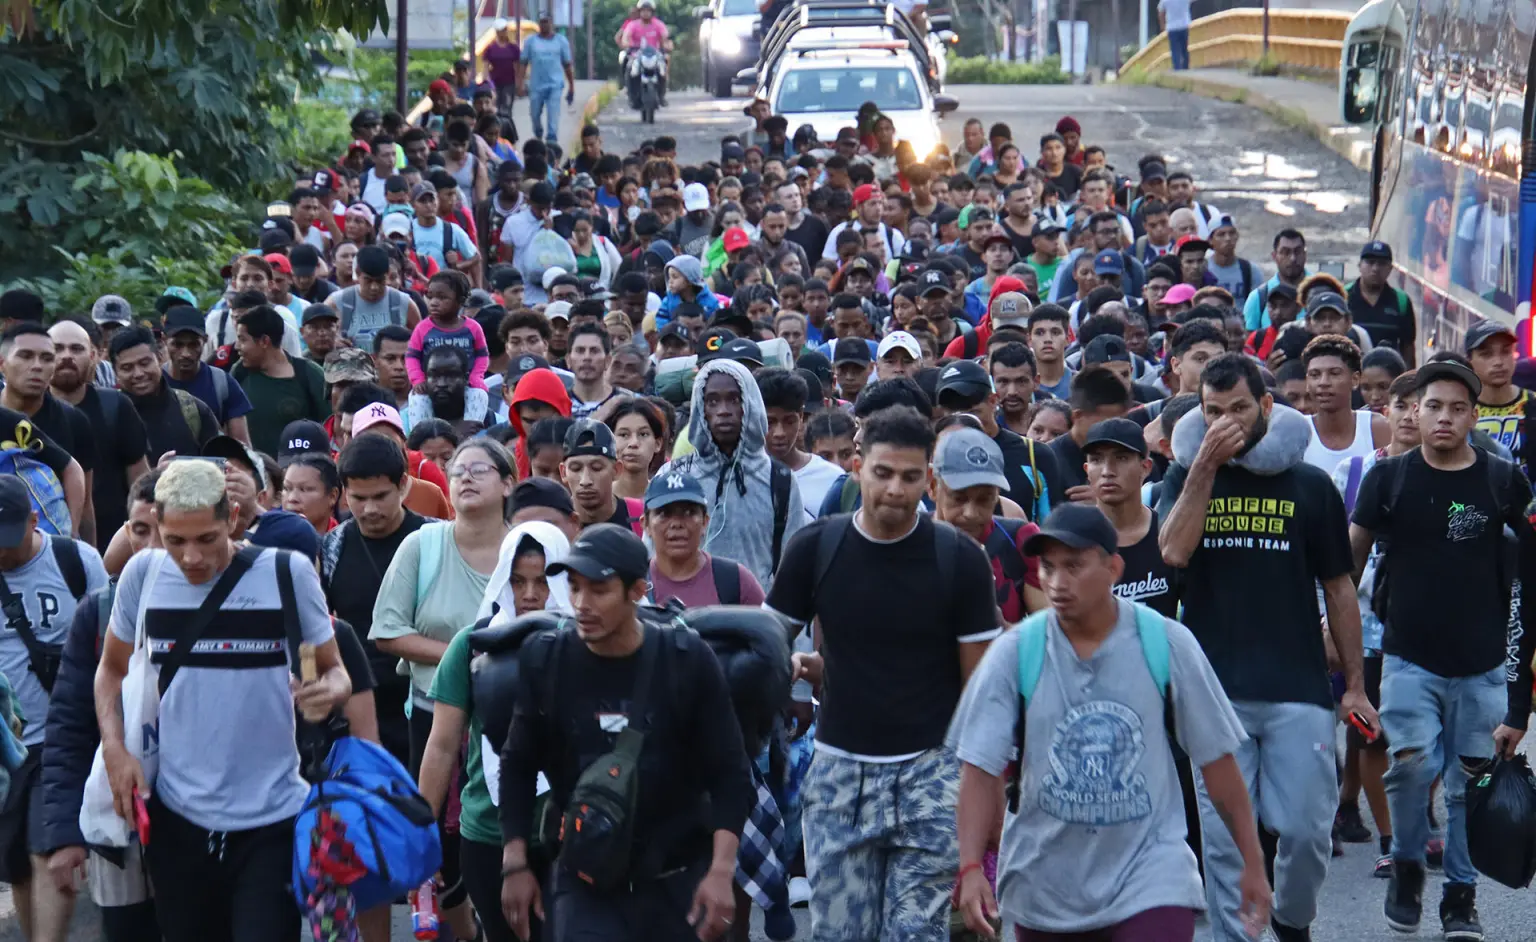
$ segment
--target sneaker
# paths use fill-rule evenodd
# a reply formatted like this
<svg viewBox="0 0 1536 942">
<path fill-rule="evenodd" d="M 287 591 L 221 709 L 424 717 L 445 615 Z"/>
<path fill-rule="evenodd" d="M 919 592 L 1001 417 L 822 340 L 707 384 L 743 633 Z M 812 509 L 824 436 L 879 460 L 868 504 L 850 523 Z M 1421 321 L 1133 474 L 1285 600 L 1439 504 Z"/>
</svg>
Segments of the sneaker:
<svg viewBox="0 0 1536 942">
<path fill-rule="evenodd" d="M 1384 915 L 1389 926 L 1394 930 L 1407 933 L 1415 932 L 1419 925 L 1422 913 L 1422 896 L 1425 874 L 1423 867 L 1415 862 L 1394 859 L 1384 906 Z"/>
<path fill-rule="evenodd" d="M 1349 803 L 1340 805 L 1336 813 L 1334 825 L 1335 834 L 1345 843 L 1369 843 L 1374 835 L 1364 824 L 1357 804 Z"/>
<path fill-rule="evenodd" d="M 806 877 L 792 877 L 789 881 L 788 890 L 790 906 L 795 907 L 808 906 L 812 896 L 811 885 Z"/>
<path fill-rule="evenodd" d="M 1439 838 L 1431 838 L 1426 845 L 1426 864 L 1430 869 L 1439 870 L 1443 868 L 1444 850 L 1444 840 Z"/>
<path fill-rule="evenodd" d="M 1272 918 L 1271 925 L 1271 930 L 1277 942 L 1311 942 L 1310 927 L 1297 928 L 1288 926 Z"/>
<path fill-rule="evenodd" d="M 1449 942 L 1482 942 L 1484 935 L 1475 905 L 1476 886 L 1464 884 L 1447 884 L 1444 889 L 1440 910 L 1443 938 Z"/>
<path fill-rule="evenodd" d="M 1378 858 L 1374 866 L 1372 877 L 1386 879 L 1392 877 L 1392 858 L 1390 854 L 1384 854 Z"/>
</svg>

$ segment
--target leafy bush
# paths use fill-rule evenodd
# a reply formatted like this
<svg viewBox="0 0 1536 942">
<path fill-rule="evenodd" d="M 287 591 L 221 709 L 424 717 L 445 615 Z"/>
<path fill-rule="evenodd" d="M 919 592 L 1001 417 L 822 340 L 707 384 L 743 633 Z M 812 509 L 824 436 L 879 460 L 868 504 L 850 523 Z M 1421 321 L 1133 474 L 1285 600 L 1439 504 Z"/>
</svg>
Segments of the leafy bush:
<svg viewBox="0 0 1536 942">
<path fill-rule="evenodd" d="M 227 243 L 228 254 L 216 257 L 177 259 L 157 256 L 139 264 L 129 263 L 129 253 L 121 246 L 102 252 L 73 254 L 54 248 L 65 269 L 61 278 L 28 278 L 0 285 L 0 290 L 24 288 L 40 295 L 50 316 L 87 315 L 95 300 L 106 293 L 125 297 L 139 317 L 152 312 L 154 302 L 168 285 L 189 288 L 204 308 L 216 301 L 225 286 L 217 271 L 239 248 L 233 243 Z"/>
<path fill-rule="evenodd" d="M 1066 84 L 1070 77 L 1060 70 L 1060 58 L 1052 56 L 1040 63 L 999 61 L 981 57 L 951 57 L 948 63 L 947 82 L 954 84 Z"/>
</svg>

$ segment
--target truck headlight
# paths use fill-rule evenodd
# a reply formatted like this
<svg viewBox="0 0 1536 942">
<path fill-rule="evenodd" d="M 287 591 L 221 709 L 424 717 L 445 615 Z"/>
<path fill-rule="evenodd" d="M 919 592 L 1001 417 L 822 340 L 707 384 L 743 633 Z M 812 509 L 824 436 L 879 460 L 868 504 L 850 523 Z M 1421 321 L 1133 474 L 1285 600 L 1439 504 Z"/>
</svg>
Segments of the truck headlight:
<svg viewBox="0 0 1536 942">
<path fill-rule="evenodd" d="M 721 55 L 734 55 L 741 52 L 743 47 L 741 39 L 735 33 L 727 31 L 715 31 L 711 37 L 711 47 L 714 52 Z"/>
</svg>

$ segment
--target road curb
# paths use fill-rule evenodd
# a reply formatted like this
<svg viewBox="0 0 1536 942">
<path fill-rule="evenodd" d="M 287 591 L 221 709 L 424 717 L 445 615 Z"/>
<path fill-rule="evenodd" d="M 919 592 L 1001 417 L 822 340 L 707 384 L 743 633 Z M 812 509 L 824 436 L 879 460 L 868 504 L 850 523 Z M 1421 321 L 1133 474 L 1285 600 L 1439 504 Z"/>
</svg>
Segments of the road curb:
<svg viewBox="0 0 1536 942">
<path fill-rule="evenodd" d="M 1281 102 L 1253 89 L 1205 79 L 1167 73 L 1153 73 L 1126 79 L 1127 84 L 1144 84 L 1248 106 L 1263 112 L 1283 124 L 1301 130 L 1363 171 L 1371 170 L 1371 139 L 1361 131 L 1350 126 L 1336 127 L 1314 120 L 1302 109 Z"/>
<path fill-rule="evenodd" d="M 573 156 L 580 151 L 581 129 L 588 124 L 596 123 L 597 117 L 616 95 L 619 89 L 615 82 L 609 81 L 604 84 L 588 97 L 582 108 L 580 119 L 576 123 L 573 135 L 565 152 L 567 156 Z"/>
</svg>

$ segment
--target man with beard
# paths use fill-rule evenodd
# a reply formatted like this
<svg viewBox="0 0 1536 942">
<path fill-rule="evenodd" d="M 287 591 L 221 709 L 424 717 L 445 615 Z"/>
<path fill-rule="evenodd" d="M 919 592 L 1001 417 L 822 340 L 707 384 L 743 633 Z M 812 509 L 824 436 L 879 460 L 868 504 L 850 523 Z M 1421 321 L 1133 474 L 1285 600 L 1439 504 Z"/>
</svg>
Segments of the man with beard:
<svg viewBox="0 0 1536 942">
<path fill-rule="evenodd" d="M 373 360 L 378 376 L 378 383 L 394 395 L 397 409 L 406 407 L 411 388 L 406 362 L 406 355 L 410 338 L 410 331 L 398 325 L 388 325 L 379 329 L 374 335 L 372 343 Z"/>
<path fill-rule="evenodd" d="M 429 353 L 426 362 L 426 395 L 411 394 L 409 407 L 411 427 L 430 418 L 441 419 L 451 424 L 462 438 L 473 436 L 495 420 L 488 392 L 468 387 L 468 359 L 462 350 L 441 345 Z"/>
<path fill-rule="evenodd" d="M 811 266 L 805 250 L 799 243 L 789 238 L 789 215 L 785 205 L 777 201 L 765 205 L 759 225 L 761 238 L 760 243 L 764 258 L 771 259 L 777 256 L 779 252 L 786 249 L 799 258 L 801 271 L 807 274 L 811 272 Z"/>
<path fill-rule="evenodd" d="M 783 207 L 786 214 L 787 228 L 785 238 L 799 246 L 808 258 L 814 253 L 819 255 L 827 240 L 829 229 L 822 220 L 804 209 L 804 198 L 798 185 L 792 180 L 779 186 L 775 193 L 779 205 Z M 796 168 L 804 175 L 804 168 Z M 808 267 L 806 273 L 811 273 Z"/>
<path fill-rule="evenodd" d="M 179 305 L 166 311 L 164 332 L 167 356 L 166 374 L 172 388 L 182 390 L 195 396 L 206 404 L 229 435 L 249 445 L 249 435 L 246 417 L 252 407 L 242 388 L 223 370 L 205 363 L 200 357 L 207 341 L 203 316 L 194 307 Z"/>
<path fill-rule="evenodd" d="M 617 445 L 612 431 L 603 423 L 590 419 L 577 419 L 566 434 L 562 446 L 561 480 L 571 494 L 577 519 L 582 528 L 602 523 L 613 523 L 643 536 L 643 512 L 639 500 L 619 500 L 612 491 L 617 469 Z"/>
<path fill-rule="evenodd" d="M 1299 290 L 1301 282 L 1307 277 L 1306 264 L 1306 239 L 1298 230 L 1286 228 L 1275 235 L 1272 250 L 1272 258 L 1277 267 L 1277 273 L 1256 290 L 1250 292 L 1243 308 L 1245 328 L 1249 333 L 1270 325 L 1267 309 L 1270 291 L 1279 285 L 1284 284 Z"/>
<path fill-rule="evenodd" d="M 61 320 L 48 330 L 56 355 L 51 387 L 53 396 L 83 413 L 89 421 L 100 460 L 91 479 L 98 537 L 103 547 L 127 520 L 127 499 L 129 485 L 148 470 L 147 453 L 148 441 L 143 422 L 127 397 L 117 390 L 96 387 L 90 380 L 96 369 L 96 347 L 86 325 L 73 320 Z"/>
<path fill-rule="evenodd" d="M 576 377 L 571 393 L 573 418 L 597 417 L 601 419 L 606 413 L 604 407 L 617 397 L 629 395 L 631 391 L 614 386 L 608 379 L 608 364 L 611 340 L 603 325 L 592 323 L 583 323 L 572 328 L 568 338 L 567 365 Z"/>
<path fill-rule="evenodd" d="M 1232 352 L 1211 360 L 1200 377 L 1201 408 L 1181 419 L 1172 436 L 1174 460 L 1163 481 L 1158 507 L 1160 548 L 1166 563 L 1184 571 L 1184 620 L 1205 651 L 1248 736 L 1236 754 L 1250 793 L 1258 796 L 1258 817 L 1277 838 L 1273 928 L 1280 942 L 1308 939 L 1331 852 L 1331 833 L 1338 796 L 1334 751 L 1336 721 L 1316 587 L 1321 581 L 1327 631 L 1345 670 L 1341 710 L 1359 713 L 1374 733 L 1381 725 L 1364 689 L 1360 616 L 1343 501 L 1328 474 L 1303 460 L 1313 431 L 1305 417 L 1291 409 L 1275 409 L 1256 362 Z M 1205 865 L 1213 940 L 1231 942 L 1247 937 L 1239 914 L 1242 859 L 1201 782 L 1197 782 L 1206 842 Z"/>
<path fill-rule="evenodd" d="M 997 424 L 1007 430 L 1027 429 L 1034 409 L 1035 385 L 1035 358 L 1026 344 L 1014 340 L 989 350 L 988 369 L 998 397 Z"/>
<path fill-rule="evenodd" d="M 1036 447 L 1018 434 L 1001 428 L 997 420 L 998 395 L 985 368 L 971 360 L 960 360 L 945 366 L 938 377 L 935 395 L 938 411 L 945 414 L 963 412 L 974 416 L 981 424 L 982 431 L 997 444 L 1004 458 L 1004 474 L 1008 480 L 1007 496 L 1025 510 L 1031 520 L 1041 521 L 1052 505 L 1064 499 L 1063 485 L 1069 478 L 1048 447 Z"/>
<path fill-rule="evenodd" d="M 0 393 L 0 406 L 22 413 L 30 419 L 33 426 L 74 457 L 85 473 L 86 499 L 82 517 L 74 523 L 81 539 L 95 546 L 97 537 L 93 505 L 93 479 L 98 460 L 95 432 L 89 419 L 73 406 L 54 397 L 50 391 L 56 360 L 54 341 L 41 323 L 17 323 L 0 335 L 0 357 L 6 382 Z"/>
</svg>

